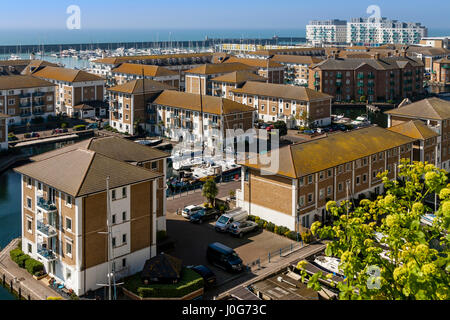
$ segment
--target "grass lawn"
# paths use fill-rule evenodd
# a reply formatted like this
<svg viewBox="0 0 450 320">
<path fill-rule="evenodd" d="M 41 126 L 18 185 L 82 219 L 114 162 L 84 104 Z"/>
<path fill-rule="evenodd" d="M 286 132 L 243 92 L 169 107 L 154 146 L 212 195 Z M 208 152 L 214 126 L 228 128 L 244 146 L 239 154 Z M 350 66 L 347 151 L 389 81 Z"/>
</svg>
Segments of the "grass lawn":
<svg viewBox="0 0 450 320">
<path fill-rule="evenodd" d="M 204 283 L 203 278 L 195 272 L 189 269 L 184 268 L 182 269 L 181 280 L 176 284 L 153 284 L 145 285 L 141 279 L 141 272 L 125 279 L 124 287 L 128 290 L 143 298 L 179 298 L 204 287 Z"/>
</svg>

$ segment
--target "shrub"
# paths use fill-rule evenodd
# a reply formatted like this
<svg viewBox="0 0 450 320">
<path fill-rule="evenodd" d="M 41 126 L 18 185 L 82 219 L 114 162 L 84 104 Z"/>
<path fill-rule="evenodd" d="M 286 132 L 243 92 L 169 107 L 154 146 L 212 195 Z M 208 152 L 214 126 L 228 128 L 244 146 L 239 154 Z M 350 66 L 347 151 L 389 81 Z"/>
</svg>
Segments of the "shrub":
<svg viewBox="0 0 450 320">
<path fill-rule="evenodd" d="M 182 278 L 178 284 L 152 284 L 146 285 L 142 284 L 142 280 L 140 278 L 140 274 L 131 277 L 125 281 L 125 287 L 135 293 L 144 298 L 158 297 L 161 298 L 179 298 L 200 289 L 204 287 L 204 281 L 202 277 L 192 270 L 188 269 L 182 269 Z"/>
<path fill-rule="evenodd" d="M 29 261 L 30 257 L 31 256 L 24 254 L 20 256 L 17 259 L 17 263 L 20 268 L 25 268 L 25 265 L 28 259 Z"/>
<path fill-rule="evenodd" d="M 286 227 L 282 226 L 278 226 L 277 229 L 276 233 L 280 235 L 285 235 L 291 231 Z"/>
<path fill-rule="evenodd" d="M 261 219 L 254 221 L 259 225 L 257 226 L 261 229 L 265 228 L 266 222 L 265 220 Z"/>
<path fill-rule="evenodd" d="M 23 251 L 19 248 L 18 248 L 11 250 L 10 253 L 11 260 L 15 262 L 16 263 L 18 263 L 18 259 L 19 257 L 24 255 Z"/>
<path fill-rule="evenodd" d="M 77 125 L 73 127 L 73 130 L 76 131 L 82 131 L 86 129 L 86 125 Z"/>
<path fill-rule="evenodd" d="M 302 241 L 307 244 L 311 242 L 312 240 L 312 235 L 310 231 L 306 231 L 308 232 L 302 232 L 301 235 Z"/>
<path fill-rule="evenodd" d="M 292 231 L 291 230 L 287 236 L 288 238 L 292 240 L 297 241 L 297 236 L 298 236 L 297 232 Z"/>
<path fill-rule="evenodd" d="M 248 218 L 249 221 L 255 221 L 256 216 L 252 215 L 249 215 Z"/>
<path fill-rule="evenodd" d="M 226 207 L 225 205 L 220 205 L 219 208 L 219 210 L 221 213 L 225 213 L 227 208 Z"/>
<path fill-rule="evenodd" d="M 275 226 L 276 228 L 275 224 L 271 223 L 273 222 L 268 222 L 266 225 L 265 229 L 267 229 L 269 231 L 274 232 Z"/>
<path fill-rule="evenodd" d="M 62 122 L 64 123 L 61 123 L 61 128 L 63 129 L 67 128 L 68 124 L 66 122 Z"/>
<path fill-rule="evenodd" d="M 29 259 L 25 261 L 25 268 L 29 273 L 33 275 L 37 275 L 41 273 L 40 272 L 44 270 L 44 265 L 40 262 L 34 259 L 30 258 Z"/>
</svg>

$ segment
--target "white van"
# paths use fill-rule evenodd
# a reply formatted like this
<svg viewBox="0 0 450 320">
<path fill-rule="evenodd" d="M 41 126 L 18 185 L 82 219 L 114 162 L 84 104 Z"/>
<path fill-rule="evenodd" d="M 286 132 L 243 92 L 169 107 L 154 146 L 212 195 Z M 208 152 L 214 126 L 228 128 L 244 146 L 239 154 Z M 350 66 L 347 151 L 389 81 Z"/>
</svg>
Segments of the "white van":
<svg viewBox="0 0 450 320">
<path fill-rule="evenodd" d="M 229 227 L 230 227 L 233 222 L 241 222 L 246 221 L 248 217 L 248 213 L 244 210 L 241 208 L 237 208 L 233 210 L 222 215 L 217 221 L 215 225 L 215 230 L 219 232 L 227 232 Z"/>
</svg>

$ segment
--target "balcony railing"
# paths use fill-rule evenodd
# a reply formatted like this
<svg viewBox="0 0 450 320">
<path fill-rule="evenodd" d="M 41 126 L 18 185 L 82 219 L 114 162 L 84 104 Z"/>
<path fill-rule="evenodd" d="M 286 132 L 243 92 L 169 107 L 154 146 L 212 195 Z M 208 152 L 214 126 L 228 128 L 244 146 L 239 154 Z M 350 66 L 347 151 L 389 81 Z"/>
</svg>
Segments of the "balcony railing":
<svg viewBox="0 0 450 320">
<path fill-rule="evenodd" d="M 357 79 L 364 79 L 364 75 L 362 74 L 358 74 Z"/>
<path fill-rule="evenodd" d="M 43 198 L 42 197 L 38 197 L 37 200 L 37 206 L 42 209 L 48 212 L 55 211 L 57 210 L 57 207 L 49 201 L 47 201 Z"/>
<path fill-rule="evenodd" d="M 56 229 L 53 227 L 49 225 L 45 224 L 41 221 L 37 221 L 37 230 L 41 233 L 48 237 L 53 237 L 57 235 Z"/>
<path fill-rule="evenodd" d="M 51 261 L 56 260 L 56 256 L 53 250 L 50 250 L 41 246 L 38 246 L 37 251 L 38 255 L 39 255 L 46 260 Z"/>
<path fill-rule="evenodd" d="M 22 108 L 31 107 L 31 103 L 29 102 L 25 103 L 20 103 L 20 107 Z"/>
<path fill-rule="evenodd" d="M 32 115 L 32 113 L 22 113 L 21 112 L 20 117 L 28 117 Z"/>
</svg>

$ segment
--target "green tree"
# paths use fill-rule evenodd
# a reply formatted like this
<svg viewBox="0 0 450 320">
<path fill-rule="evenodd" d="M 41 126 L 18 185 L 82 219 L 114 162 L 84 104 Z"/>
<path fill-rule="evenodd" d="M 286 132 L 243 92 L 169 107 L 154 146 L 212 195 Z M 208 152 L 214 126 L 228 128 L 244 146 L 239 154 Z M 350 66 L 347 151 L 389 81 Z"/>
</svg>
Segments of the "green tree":
<svg viewBox="0 0 450 320">
<path fill-rule="evenodd" d="M 274 123 L 274 128 L 279 130 L 279 134 L 280 136 L 284 136 L 287 135 L 288 131 L 286 123 L 283 121 L 278 121 Z"/>
<path fill-rule="evenodd" d="M 386 172 L 379 175 L 385 186 L 386 196 L 379 196 L 374 202 L 364 198 L 357 207 L 353 209 L 350 203 L 344 202 L 339 205 L 332 201 L 327 203 L 327 210 L 333 215 L 334 221 L 332 226 L 322 226 L 320 222 L 315 222 L 311 228 L 313 234 L 323 239 L 333 239 L 327 244 L 325 254 L 341 259 L 339 267 L 346 277 L 343 282 L 331 283 L 339 292 L 339 299 L 375 299 L 392 300 L 396 299 L 411 300 L 450 300 L 449 228 L 450 224 L 450 186 L 447 182 L 446 172 L 430 164 L 418 162 L 411 163 L 407 160 L 401 160 L 399 180 L 389 180 Z M 432 226 L 423 225 L 419 222 L 424 214 L 435 212 L 424 203 L 425 196 L 433 196 L 436 192 L 441 202 Z M 301 261 L 298 266 L 304 280 L 309 277 L 308 287 L 321 290 L 319 279 L 327 279 L 331 282 L 331 276 L 318 273 L 310 278 L 302 268 L 306 261 Z"/>
<path fill-rule="evenodd" d="M 204 196 L 211 205 L 214 205 L 214 201 L 216 197 L 218 194 L 218 188 L 216 183 L 213 178 L 209 179 L 208 179 L 203 186 L 202 191 L 202 196 Z"/>
<path fill-rule="evenodd" d="M 302 122 L 302 126 L 309 128 L 310 128 L 311 122 L 310 116 L 306 110 L 301 111 L 303 112 L 297 112 L 295 116 L 295 119 L 300 121 Z"/>
</svg>

